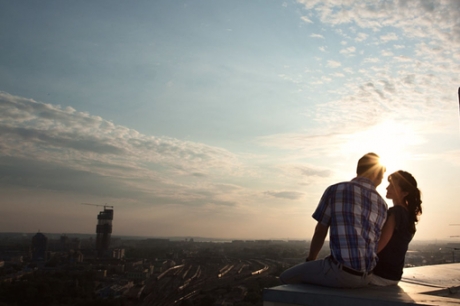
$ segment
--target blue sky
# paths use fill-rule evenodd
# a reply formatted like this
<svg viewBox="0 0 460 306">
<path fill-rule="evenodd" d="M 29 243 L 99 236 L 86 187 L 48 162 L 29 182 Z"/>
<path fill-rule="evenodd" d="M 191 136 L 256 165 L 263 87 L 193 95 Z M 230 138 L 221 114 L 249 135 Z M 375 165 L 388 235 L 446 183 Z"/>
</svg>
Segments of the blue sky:
<svg viewBox="0 0 460 306">
<path fill-rule="evenodd" d="M 114 234 L 158 236 L 187 235 L 234 238 L 310 238 L 314 225 L 311 215 L 324 189 L 331 184 L 353 178 L 358 157 L 373 150 L 386 161 L 390 173 L 401 168 L 414 174 L 424 195 L 424 211 L 416 239 L 443 239 L 458 234 L 450 224 L 459 223 L 460 143 L 458 96 L 460 65 L 460 1 L 294 1 L 39 1 L 5 1 L 0 4 L 0 163 L 2 198 L 0 202 L 0 231 L 93 232 L 98 209 L 78 204 L 88 202 L 115 206 Z M 385 196 L 385 181 L 377 190 Z"/>
</svg>

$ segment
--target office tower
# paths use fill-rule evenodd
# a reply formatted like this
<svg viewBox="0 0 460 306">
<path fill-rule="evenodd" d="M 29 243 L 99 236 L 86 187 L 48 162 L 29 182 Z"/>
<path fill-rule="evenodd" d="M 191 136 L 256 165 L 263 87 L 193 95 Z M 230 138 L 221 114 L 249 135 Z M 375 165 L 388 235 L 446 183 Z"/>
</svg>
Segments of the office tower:
<svg viewBox="0 0 460 306">
<path fill-rule="evenodd" d="M 107 256 L 110 244 L 110 240 L 112 231 L 113 209 L 109 209 L 104 206 L 104 210 L 100 212 L 97 218 L 98 219 L 98 223 L 96 227 L 96 231 L 97 235 L 96 240 L 96 249 L 98 257 L 102 257 Z"/>
<path fill-rule="evenodd" d="M 32 239 L 32 260 L 35 261 L 46 261 L 46 254 L 48 246 L 48 238 L 43 234 L 39 232 L 33 236 Z"/>
</svg>

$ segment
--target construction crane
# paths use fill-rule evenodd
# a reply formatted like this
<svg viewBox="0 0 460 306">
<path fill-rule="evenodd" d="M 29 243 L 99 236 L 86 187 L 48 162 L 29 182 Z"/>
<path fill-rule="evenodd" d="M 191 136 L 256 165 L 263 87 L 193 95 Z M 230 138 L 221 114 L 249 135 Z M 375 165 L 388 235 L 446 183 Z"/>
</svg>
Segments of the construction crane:
<svg viewBox="0 0 460 306">
<path fill-rule="evenodd" d="M 113 209 L 113 206 L 111 206 L 107 205 L 107 203 L 103 205 L 99 204 L 87 203 L 79 203 L 82 205 L 96 206 L 100 207 L 104 207 L 104 209 L 109 208 Z"/>
</svg>

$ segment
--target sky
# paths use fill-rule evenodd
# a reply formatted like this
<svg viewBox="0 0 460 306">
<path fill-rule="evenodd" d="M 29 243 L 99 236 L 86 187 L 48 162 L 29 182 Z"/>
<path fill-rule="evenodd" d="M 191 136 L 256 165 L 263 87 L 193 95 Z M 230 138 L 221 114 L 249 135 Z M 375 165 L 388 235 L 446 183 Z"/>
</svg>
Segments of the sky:
<svg viewBox="0 0 460 306">
<path fill-rule="evenodd" d="M 413 174 L 423 195 L 423 212 L 414 240 L 448 239 L 453 242 L 460 241 L 460 218 L 460 137 L 458 88 L 460 84 L 460 1 L 354 1 L 350 0 L 246 1 L 179 0 L 175 1 L 0 1 L 0 232 L 94 233 L 100 208 L 80 203 L 114 206 L 113 234 L 156 237 L 189 236 L 234 239 L 310 239 L 316 222 L 311 216 L 324 190 L 331 184 L 352 179 L 355 175 L 357 160 L 368 151 L 378 153 L 387 167 L 387 175 L 401 168 Z M 386 177 L 377 190 L 385 197 Z"/>
</svg>

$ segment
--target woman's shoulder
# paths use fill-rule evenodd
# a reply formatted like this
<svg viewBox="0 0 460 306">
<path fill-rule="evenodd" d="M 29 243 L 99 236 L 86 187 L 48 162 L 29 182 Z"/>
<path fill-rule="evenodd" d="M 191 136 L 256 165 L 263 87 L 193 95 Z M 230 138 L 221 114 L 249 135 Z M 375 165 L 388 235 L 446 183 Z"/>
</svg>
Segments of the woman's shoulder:
<svg viewBox="0 0 460 306">
<path fill-rule="evenodd" d="M 397 214 L 407 214 L 409 213 L 407 209 L 402 206 L 398 205 L 396 205 L 388 209 L 388 214 L 396 213 Z"/>
<path fill-rule="evenodd" d="M 398 230 L 404 230 L 410 228 L 409 214 L 408 210 L 401 206 L 394 206 L 389 209 L 388 214 L 389 215 L 393 215 L 395 219 L 395 229 Z"/>
</svg>

